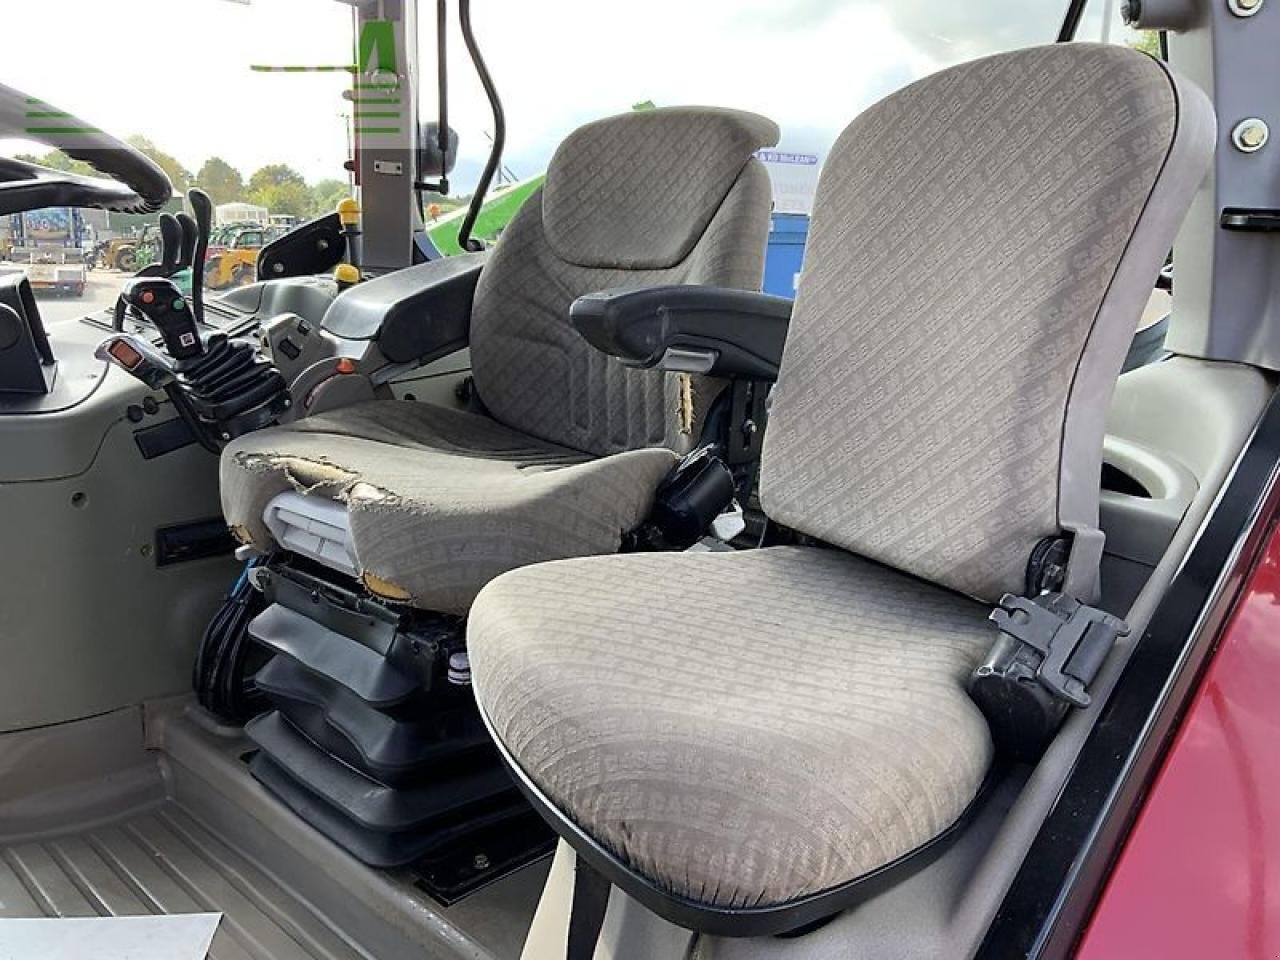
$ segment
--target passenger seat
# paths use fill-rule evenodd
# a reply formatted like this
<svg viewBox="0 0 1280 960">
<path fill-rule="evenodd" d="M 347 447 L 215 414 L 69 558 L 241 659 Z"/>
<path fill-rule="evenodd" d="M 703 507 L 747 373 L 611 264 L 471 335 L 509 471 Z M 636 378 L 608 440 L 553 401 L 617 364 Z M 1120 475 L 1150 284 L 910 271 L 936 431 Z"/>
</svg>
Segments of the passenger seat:
<svg viewBox="0 0 1280 960">
<path fill-rule="evenodd" d="M 934 74 L 880 101 L 847 126 L 821 174 L 804 274 L 785 346 L 764 447 L 760 500 L 771 520 L 805 536 L 802 544 L 739 552 L 611 556 L 540 564 L 506 574 L 485 587 L 472 607 L 468 638 L 475 688 L 486 722 L 526 792 L 578 855 L 579 877 L 598 874 L 677 925 L 730 936 L 777 934 L 837 912 L 924 864 L 976 803 L 996 752 L 987 722 L 965 685 L 999 635 L 987 619 L 992 607 L 1040 590 L 1045 544 L 1070 547 L 1055 589 L 1072 602 L 1093 600 L 1102 546 L 1098 509 L 1104 415 L 1138 316 L 1212 155 L 1215 124 L 1208 98 L 1151 58 L 1120 47 L 1072 43 L 1001 54 Z"/>
</svg>

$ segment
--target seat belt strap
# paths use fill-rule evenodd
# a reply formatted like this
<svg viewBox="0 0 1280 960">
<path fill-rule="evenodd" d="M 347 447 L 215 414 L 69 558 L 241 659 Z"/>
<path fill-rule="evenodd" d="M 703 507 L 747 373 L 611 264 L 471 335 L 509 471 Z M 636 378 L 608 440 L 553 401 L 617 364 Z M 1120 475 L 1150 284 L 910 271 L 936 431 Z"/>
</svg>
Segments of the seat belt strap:
<svg viewBox="0 0 1280 960">
<path fill-rule="evenodd" d="M 592 960 L 599 941 L 608 904 L 611 884 L 579 854 L 576 856 L 574 884 L 568 934 L 566 960 Z"/>
</svg>

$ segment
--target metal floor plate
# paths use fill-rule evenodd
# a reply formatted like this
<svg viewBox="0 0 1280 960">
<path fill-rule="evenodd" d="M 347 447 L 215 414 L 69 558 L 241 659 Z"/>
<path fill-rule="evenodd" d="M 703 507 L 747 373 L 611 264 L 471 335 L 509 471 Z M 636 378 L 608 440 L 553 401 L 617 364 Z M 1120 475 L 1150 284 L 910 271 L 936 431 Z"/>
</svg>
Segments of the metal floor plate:
<svg viewBox="0 0 1280 960">
<path fill-rule="evenodd" d="M 259 869 L 220 841 L 170 801 L 151 811 L 115 823 L 43 841 L 0 847 L 0 918 L 150 915 L 218 911 L 224 914 L 208 956 L 213 960 L 326 960 L 367 956 L 329 927 L 324 920 Z"/>
</svg>

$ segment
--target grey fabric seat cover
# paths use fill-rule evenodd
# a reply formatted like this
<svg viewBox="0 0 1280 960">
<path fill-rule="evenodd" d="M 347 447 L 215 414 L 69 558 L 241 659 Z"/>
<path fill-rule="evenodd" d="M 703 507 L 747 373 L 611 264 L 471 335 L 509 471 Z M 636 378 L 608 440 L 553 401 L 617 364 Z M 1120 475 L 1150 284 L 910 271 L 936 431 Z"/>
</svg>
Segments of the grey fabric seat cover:
<svg viewBox="0 0 1280 960">
<path fill-rule="evenodd" d="M 464 613 L 481 586 L 498 574 L 525 564 L 553 558 L 616 552 L 622 532 L 635 528 L 646 516 L 656 487 L 676 458 L 668 449 L 650 448 L 599 458 L 531 438 L 482 416 L 423 403 L 376 400 L 303 420 L 289 428 L 258 434 L 223 460 L 223 496 L 240 504 L 248 534 L 255 543 L 270 540 L 261 515 L 276 494 L 292 489 L 346 501 L 359 562 L 364 573 L 408 591 L 410 603 L 445 612 Z"/>
<path fill-rule="evenodd" d="M 984 614 L 1004 590 L 1022 594 L 1026 563 L 1038 539 L 1096 527 L 1104 412 L 1141 309 L 1211 156 L 1215 124 L 1208 100 L 1145 55 L 1102 45 L 1065 44 L 998 55 L 928 77 L 870 108 L 838 138 L 821 176 L 803 275 L 765 438 L 761 498 L 770 517 L 839 548 L 781 548 L 724 554 L 584 559 L 530 568 L 497 578 L 471 609 L 469 644 L 478 699 L 498 740 L 548 800 L 634 871 L 663 889 L 714 907 L 777 905 L 854 880 L 935 838 L 971 804 L 992 758 L 989 730 L 962 690 L 965 677 L 995 639 Z"/>
<path fill-rule="evenodd" d="M 762 282 L 771 193 L 767 173 L 751 154 L 778 139 L 777 125 L 757 115 L 710 108 L 668 108 L 611 118 L 586 125 L 569 136 L 553 156 L 545 184 L 507 228 L 477 288 L 472 318 L 472 362 L 476 386 L 489 411 L 503 423 L 545 440 L 599 455 L 658 444 L 685 452 L 695 432 L 679 418 L 681 377 L 630 368 L 587 344 L 568 324 L 568 307 L 580 294 L 617 287 L 688 283 L 758 290 Z M 698 421 L 716 386 L 699 377 L 693 384 L 693 421 Z"/>
<path fill-rule="evenodd" d="M 366 582 L 389 586 L 422 608 L 462 612 L 486 580 L 524 563 L 617 551 L 622 536 L 646 517 L 657 485 L 676 458 L 696 441 L 703 413 L 719 386 L 709 380 L 630 369 L 596 351 L 570 328 L 567 308 L 582 294 L 617 286 L 688 283 L 759 289 L 769 225 L 770 185 L 753 152 L 777 141 L 777 125 L 757 115 L 713 108 L 677 107 L 619 116 L 589 124 L 568 137 L 551 162 L 545 187 L 529 199 L 508 227 L 480 277 L 471 318 L 471 355 L 477 388 L 491 418 L 387 400 L 247 435 L 228 446 L 221 461 L 223 511 L 234 531 L 263 550 L 272 545 L 260 513 L 272 496 L 291 487 L 348 502 L 355 551 Z"/>
<path fill-rule="evenodd" d="M 739 554 L 628 555 L 536 565 L 499 578 L 483 592 L 470 617 L 471 659 L 477 694 L 498 737 L 540 788 L 643 875 L 695 901 L 737 907 L 776 903 L 828 888 L 907 854 L 955 822 L 977 791 L 992 755 L 985 720 L 963 690 L 965 680 L 991 643 L 986 607 L 837 550 L 772 548 Z"/>
<path fill-rule="evenodd" d="M 1181 93 L 1161 63 L 1120 48 L 1091 43 L 1036 48 L 977 61 L 933 75 L 876 104 L 850 124 L 833 148 L 823 172 L 802 281 L 765 441 L 761 499 L 769 516 L 830 542 L 986 601 L 1023 591 L 1027 560 L 1037 542 L 1060 532 L 1096 528 L 1105 412 L 1138 318 L 1212 148 L 1212 109 L 1198 89 Z"/>
</svg>

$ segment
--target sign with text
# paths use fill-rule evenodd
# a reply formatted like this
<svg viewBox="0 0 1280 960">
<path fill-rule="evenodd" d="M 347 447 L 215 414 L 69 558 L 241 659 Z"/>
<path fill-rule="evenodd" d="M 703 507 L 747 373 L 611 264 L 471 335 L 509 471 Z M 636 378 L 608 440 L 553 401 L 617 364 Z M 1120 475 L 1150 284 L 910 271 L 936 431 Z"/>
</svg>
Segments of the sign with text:
<svg viewBox="0 0 1280 960">
<path fill-rule="evenodd" d="M 791 152 L 770 149 L 757 151 L 756 156 L 764 164 L 772 183 L 775 213 L 811 215 L 820 169 L 819 157 L 814 154 Z"/>
</svg>

